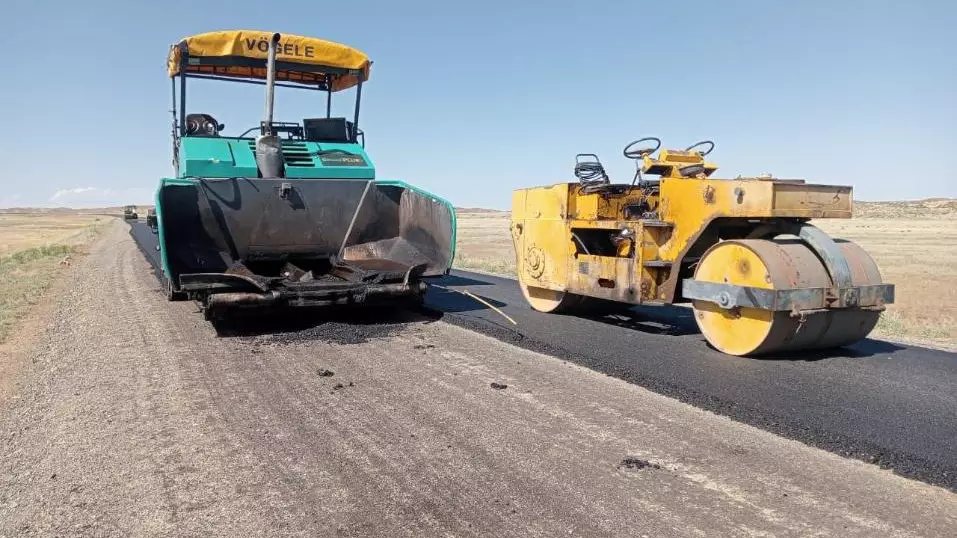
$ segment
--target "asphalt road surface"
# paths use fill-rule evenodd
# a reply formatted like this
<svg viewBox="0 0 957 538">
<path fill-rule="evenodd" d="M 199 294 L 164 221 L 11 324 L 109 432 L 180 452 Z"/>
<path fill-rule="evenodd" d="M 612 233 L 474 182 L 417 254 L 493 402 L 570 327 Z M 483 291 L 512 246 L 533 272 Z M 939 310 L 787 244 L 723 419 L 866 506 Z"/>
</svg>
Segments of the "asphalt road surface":
<svg viewBox="0 0 957 538">
<path fill-rule="evenodd" d="M 707 346 L 686 307 L 642 307 L 623 314 L 591 318 L 536 313 L 528 306 L 514 280 L 460 271 L 436 282 L 446 288 L 467 290 L 479 295 L 517 321 L 517 326 L 470 297 L 433 286 L 427 296 L 427 306 L 442 314 L 444 320 L 525 348 L 555 356 L 760 428 L 846 456 L 856 458 L 926 482 L 957 490 L 957 354 L 869 339 L 837 351 L 801 353 L 760 360 L 725 356 Z M 133 224 L 132 234 L 157 264 L 156 238 L 144 224 Z"/>
<path fill-rule="evenodd" d="M 500 315 L 459 294 L 432 288 L 428 297 L 429 305 L 448 314 L 444 320 L 482 332 L 525 348 L 556 356 L 783 436 L 890 469 L 902 475 L 957 490 L 957 354 L 869 339 L 837 351 L 800 353 L 759 360 L 726 356 L 709 347 L 695 325 L 690 309 L 679 307 L 642 307 L 623 314 L 586 319 L 570 316 L 543 314 L 530 310 L 513 280 L 456 271 L 440 284 L 455 289 L 466 289 L 486 299 L 518 322 L 514 327 Z"/>
<path fill-rule="evenodd" d="M 957 495 L 942 488 L 907 479 L 874 465 L 833 454 L 695 407 L 600 372 L 447 323 L 451 319 L 482 314 L 456 301 L 458 313 L 364 312 L 322 318 L 297 315 L 250 320 L 216 331 L 190 302 L 167 303 L 160 284 L 122 222 L 112 222 L 92 248 L 51 290 L 50 305 L 28 354 L 3 357 L 5 381 L 0 388 L 0 537 L 49 536 L 951 536 L 957 524 Z M 690 334 L 669 343 L 690 356 L 703 347 Z M 640 343 L 666 338 L 616 327 Z M 548 344 L 559 350 L 572 335 L 555 335 Z M 596 348 L 607 344 L 597 335 L 590 341 Z M 725 361 L 726 369 L 747 369 Z M 640 353 L 628 360 L 641 366 Z"/>
</svg>

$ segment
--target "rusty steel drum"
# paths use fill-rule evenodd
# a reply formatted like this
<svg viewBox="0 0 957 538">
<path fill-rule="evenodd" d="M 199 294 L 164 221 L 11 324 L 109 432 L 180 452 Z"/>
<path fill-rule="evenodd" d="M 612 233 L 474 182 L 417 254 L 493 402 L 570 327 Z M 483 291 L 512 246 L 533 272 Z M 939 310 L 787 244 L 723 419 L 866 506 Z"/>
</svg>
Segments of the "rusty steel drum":
<svg viewBox="0 0 957 538">
<path fill-rule="evenodd" d="M 881 308 L 857 307 L 819 309 L 806 312 L 777 311 L 746 307 L 724 308 L 713 302 L 694 299 L 693 306 L 695 321 L 708 342 L 717 349 L 731 355 L 755 355 L 796 350 L 830 348 L 851 344 L 866 337 L 874 328 L 879 318 Z M 830 288 L 834 285 L 826 266 L 810 247 L 800 239 L 783 236 L 773 239 L 748 239 L 723 241 L 711 247 L 697 264 L 694 280 L 774 290 L 818 288 Z M 876 263 L 862 248 L 851 242 L 836 240 L 850 268 L 852 286 L 881 285 L 881 277 Z"/>
</svg>

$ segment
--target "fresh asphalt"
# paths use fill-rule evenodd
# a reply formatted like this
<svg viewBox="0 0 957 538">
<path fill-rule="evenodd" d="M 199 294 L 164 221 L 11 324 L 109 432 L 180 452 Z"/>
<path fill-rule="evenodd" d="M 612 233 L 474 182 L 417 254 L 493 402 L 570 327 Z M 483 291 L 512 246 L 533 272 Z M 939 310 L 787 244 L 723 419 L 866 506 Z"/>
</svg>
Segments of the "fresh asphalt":
<svg viewBox="0 0 957 538">
<path fill-rule="evenodd" d="M 888 468 L 902 475 L 957 491 L 957 354 L 869 339 L 847 348 L 825 352 L 811 352 L 759 359 L 729 357 L 709 348 L 695 326 L 690 309 L 678 307 L 639 307 L 617 315 L 582 317 L 537 313 L 528 306 L 514 280 L 455 270 L 450 275 L 434 281 L 426 297 L 426 306 L 443 320 L 528 349 L 549 354 L 768 431 L 837 453 Z M 131 233 L 151 263 L 157 265 L 156 237 L 143 222 L 131 223 Z M 468 296 L 453 290 L 467 290 L 497 307 L 517 324 Z"/>
</svg>

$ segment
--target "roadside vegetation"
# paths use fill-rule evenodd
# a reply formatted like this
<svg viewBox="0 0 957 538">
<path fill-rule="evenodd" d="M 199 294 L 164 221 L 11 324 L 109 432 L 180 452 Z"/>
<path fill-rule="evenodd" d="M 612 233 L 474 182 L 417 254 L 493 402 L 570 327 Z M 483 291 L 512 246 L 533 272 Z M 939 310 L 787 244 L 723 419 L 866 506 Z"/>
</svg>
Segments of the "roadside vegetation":
<svg viewBox="0 0 957 538">
<path fill-rule="evenodd" d="M 36 304 L 61 271 L 68 270 L 78 255 L 82 255 L 84 246 L 91 242 L 99 232 L 104 219 L 100 216 L 90 215 L 0 214 L 0 245 L 4 245 L 0 260 L 0 343 L 5 342 L 12 334 L 17 322 Z"/>
<path fill-rule="evenodd" d="M 458 223 L 456 253 L 454 267 L 464 269 L 496 274 L 511 277 L 515 276 L 515 258 L 509 228 L 509 214 L 505 212 L 477 209 L 457 209 L 457 219 Z"/>
<path fill-rule="evenodd" d="M 455 261 L 453 265 L 457 268 L 506 276 L 514 278 L 516 268 L 514 259 L 507 259 L 499 257 L 475 257 L 466 252 L 457 253 Z"/>
<path fill-rule="evenodd" d="M 880 337 L 933 344 L 950 349 L 957 348 L 957 213 L 941 215 L 931 211 L 925 213 L 907 210 L 898 201 L 881 210 L 881 214 L 892 209 L 896 215 L 875 217 L 867 216 L 846 220 L 815 221 L 815 223 L 831 235 L 856 242 L 873 256 L 879 267 L 884 281 L 895 284 L 896 300 L 882 316 L 874 335 Z"/>
</svg>

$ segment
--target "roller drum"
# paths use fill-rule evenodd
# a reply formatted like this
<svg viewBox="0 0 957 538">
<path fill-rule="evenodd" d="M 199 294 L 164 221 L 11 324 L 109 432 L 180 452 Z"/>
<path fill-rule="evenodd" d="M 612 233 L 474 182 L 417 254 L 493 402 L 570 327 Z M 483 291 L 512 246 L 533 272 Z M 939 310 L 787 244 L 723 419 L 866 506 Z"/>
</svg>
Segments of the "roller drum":
<svg viewBox="0 0 957 538">
<path fill-rule="evenodd" d="M 853 343 L 867 336 L 877 323 L 879 311 L 857 308 L 839 308 L 803 314 L 744 307 L 725 310 L 713 302 L 697 300 L 693 302 L 696 322 L 709 343 L 721 351 L 733 355 L 754 355 L 797 350 L 837 347 Z M 715 245 L 705 253 L 698 265 L 694 276 L 695 280 L 776 290 L 832 287 L 832 280 L 824 264 L 811 248 L 798 238 L 781 238 L 768 240 L 752 239 L 725 241 Z M 853 286 L 881 284 L 880 274 L 874 260 L 856 244 L 845 241 L 836 241 L 848 262 Z"/>
<path fill-rule="evenodd" d="M 519 282 L 521 291 L 526 300 L 533 309 L 540 312 L 549 313 L 567 313 L 572 311 L 582 303 L 585 298 L 583 296 L 563 291 L 558 291 L 529 285 Z"/>
<path fill-rule="evenodd" d="M 622 312 L 630 308 L 631 304 L 618 302 L 605 299 L 586 296 L 565 291 L 557 291 L 524 284 L 520 282 L 520 288 L 526 300 L 534 310 L 546 313 L 571 314 L 586 316 L 600 316 Z"/>
</svg>

